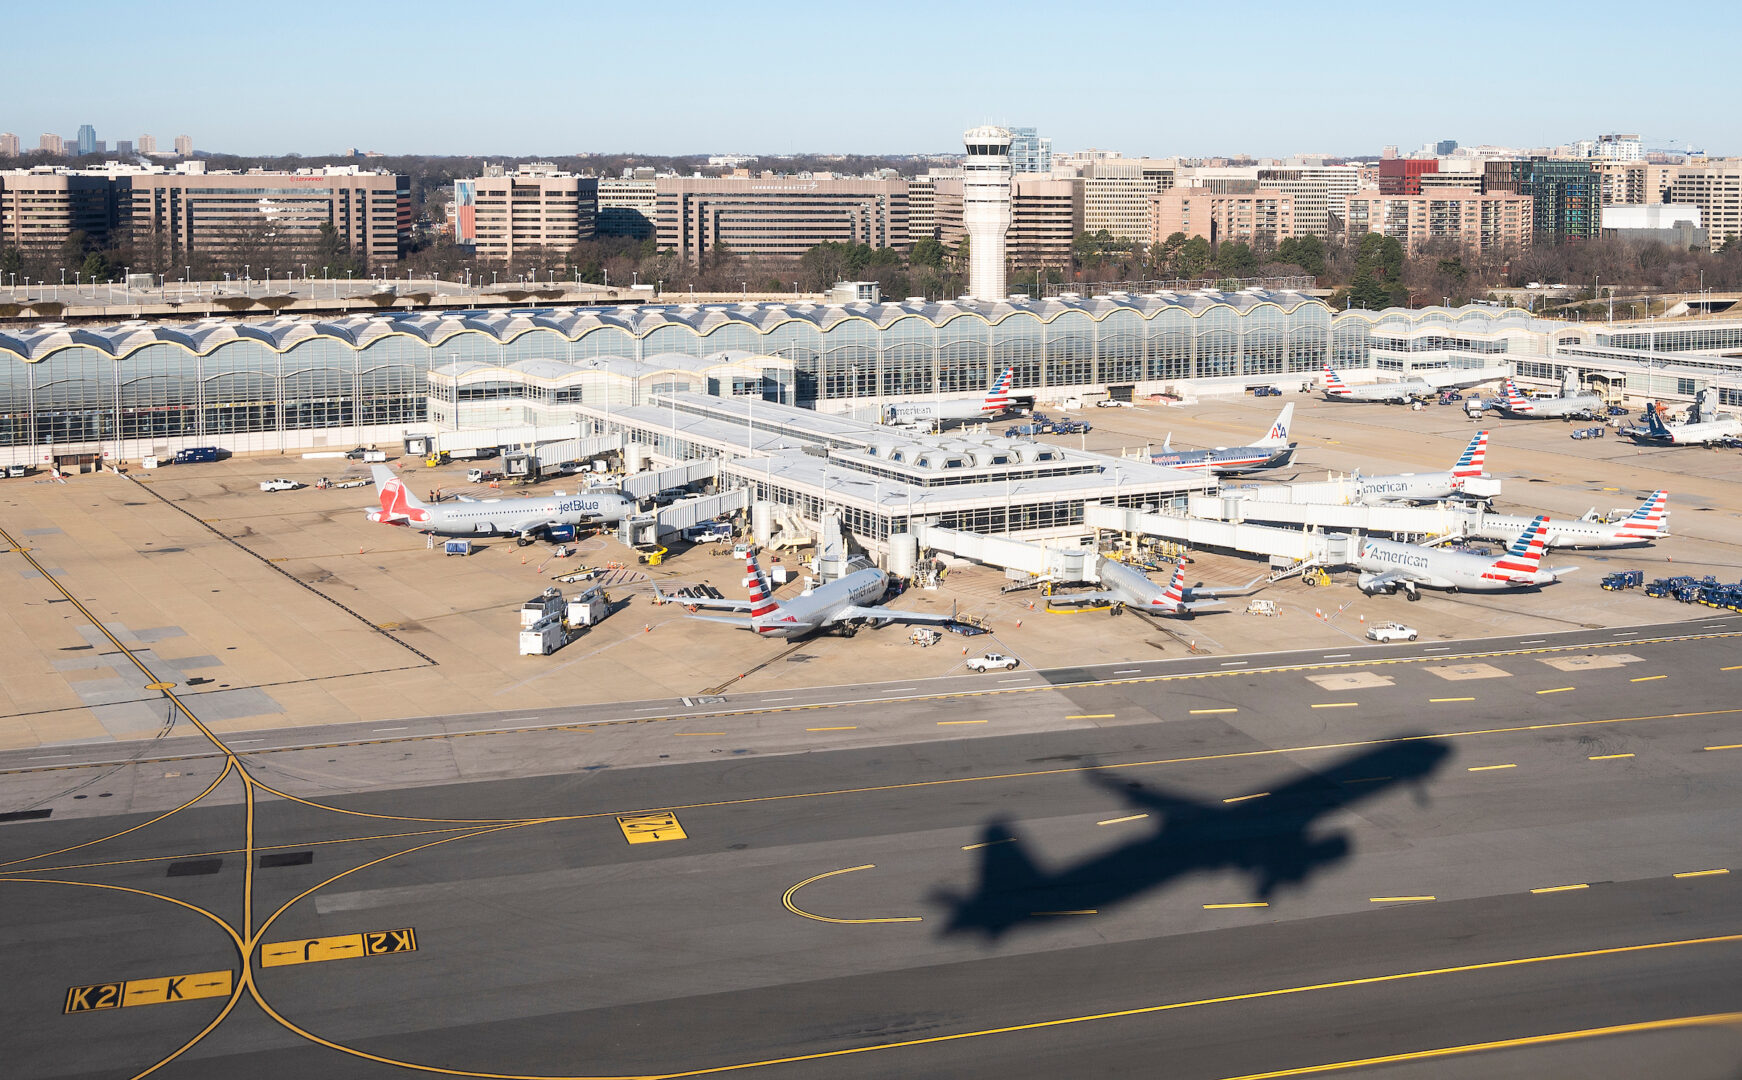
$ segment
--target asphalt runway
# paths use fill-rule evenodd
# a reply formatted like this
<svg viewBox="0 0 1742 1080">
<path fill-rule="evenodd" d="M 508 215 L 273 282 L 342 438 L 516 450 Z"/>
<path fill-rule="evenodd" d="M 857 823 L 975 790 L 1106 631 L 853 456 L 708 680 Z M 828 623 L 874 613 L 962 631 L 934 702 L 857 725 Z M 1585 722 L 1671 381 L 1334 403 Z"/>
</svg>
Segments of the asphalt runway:
<svg viewBox="0 0 1742 1080">
<path fill-rule="evenodd" d="M 1021 681 L 829 688 L 786 702 L 726 699 L 679 716 L 575 713 L 469 736 L 486 717 L 406 722 L 405 730 L 295 750 L 295 732 L 264 733 L 261 749 L 152 745 L 138 764 L 105 763 L 113 747 L 72 748 L 51 764 L 0 758 L 0 791 L 44 793 L 53 816 L 0 824 L 0 929 L 9 963 L 0 1021 L 10 1077 L 167 1077 L 383 1077 L 408 1073 L 510 1076 L 766 1075 L 775 1077 L 1254 1076 L 1370 1061 L 1336 1076 L 1735 1076 L 1742 1067 L 1742 784 L 1742 653 L 1732 620 L 1713 619 L 1701 636 L 1634 631 L 1421 647 L 1030 673 Z"/>
</svg>

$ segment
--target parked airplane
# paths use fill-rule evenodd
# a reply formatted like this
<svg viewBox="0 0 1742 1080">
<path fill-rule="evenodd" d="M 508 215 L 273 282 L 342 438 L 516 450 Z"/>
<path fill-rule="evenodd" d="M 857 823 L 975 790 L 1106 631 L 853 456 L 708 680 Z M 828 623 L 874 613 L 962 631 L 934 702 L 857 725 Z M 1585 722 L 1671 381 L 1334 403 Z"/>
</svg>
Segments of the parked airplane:
<svg viewBox="0 0 1742 1080">
<path fill-rule="evenodd" d="M 1472 591 L 1501 591 L 1551 584 L 1577 567 L 1541 569 L 1540 564 L 1546 546 L 1547 518 L 1539 515 L 1524 530 L 1504 554 L 1494 557 L 1373 539 L 1363 539 L 1350 565 L 1361 572 L 1356 585 L 1366 594 L 1405 592 L 1410 601 L 1419 599 L 1419 587 Z"/>
<path fill-rule="evenodd" d="M 1154 615 L 1179 615 L 1189 618 L 1196 611 L 1225 606 L 1217 597 L 1251 588 L 1258 579 L 1241 588 L 1199 589 L 1187 587 L 1183 562 L 1177 565 L 1168 585 L 1164 588 L 1152 581 L 1144 570 L 1104 557 L 1098 557 L 1096 571 L 1103 588 L 1095 591 L 1051 594 L 1048 605 L 1109 604 L 1115 613 L 1128 609 Z"/>
<path fill-rule="evenodd" d="M 1463 495 L 1468 480 L 1483 475 L 1489 432 L 1484 429 L 1473 436 L 1451 469 L 1443 472 L 1418 474 L 1412 473 L 1366 477 L 1357 472 L 1355 476 L 1355 501 L 1363 503 L 1398 501 L 1417 502 L 1443 499 Z"/>
<path fill-rule="evenodd" d="M 1412 375 L 1429 384 L 1435 391 L 1463 390 L 1489 383 L 1499 382 L 1511 376 L 1511 370 L 1505 367 L 1482 368 L 1478 369 L 1448 367 L 1417 369 Z"/>
<path fill-rule="evenodd" d="M 1406 404 L 1435 393 L 1434 387 L 1419 378 L 1412 377 L 1403 381 L 1356 386 L 1348 386 L 1326 362 L 1322 367 L 1324 381 L 1323 394 L 1327 400 L 1340 401 L 1395 403 Z"/>
<path fill-rule="evenodd" d="M 1248 446 L 1195 450 L 1171 450 L 1171 433 L 1161 451 L 1151 455 L 1151 463 L 1189 471 L 1201 470 L 1220 475 L 1238 475 L 1285 466 L 1291 461 L 1297 445 L 1287 442 L 1295 403 L 1289 402 L 1281 411 L 1265 437 Z"/>
<path fill-rule="evenodd" d="M 744 616 L 689 615 L 694 619 L 727 624 L 762 636 L 792 639 L 838 626 L 846 637 L 854 635 L 864 624 L 878 625 L 893 622 L 947 624 L 956 621 L 955 613 L 947 615 L 900 610 L 877 605 L 889 588 L 888 576 L 862 559 L 852 560 L 848 574 L 782 602 L 776 599 L 754 554 L 746 556 L 746 576 L 742 581 L 750 596 L 745 600 L 670 597 L 655 590 L 659 601 L 675 600 L 688 606 L 744 612 Z"/>
<path fill-rule="evenodd" d="M 1667 535 L 1667 491 L 1660 490 L 1655 492 L 1625 519 L 1618 522 L 1556 520 L 1548 523 L 1545 548 L 1608 548 L 1643 545 Z M 1483 514 L 1478 524 L 1469 531 L 1469 536 L 1493 539 L 1504 539 L 1517 534 L 1518 530 L 1528 524 L 1528 519 L 1516 516 Z"/>
<path fill-rule="evenodd" d="M 1443 742 L 1406 736 L 1400 741 L 1352 755 L 1319 771 L 1273 787 L 1260 798 L 1230 800 L 1230 806 L 1166 793 L 1095 768 L 1087 778 L 1159 822 L 1159 828 L 1052 873 L 1037 864 L 1017 830 L 1006 820 L 991 820 L 980 833 L 978 875 L 970 893 L 938 889 L 930 899 L 949 908 L 943 934 L 978 933 L 992 940 L 1027 922 L 1054 922 L 1059 913 L 1108 910 L 1189 874 L 1234 871 L 1250 875 L 1256 899 L 1265 903 L 1282 887 L 1302 883 L 1315 872 L 1345 859 L 1352 849 L 1345 831 L 1320 832 L 1320 821 L 1397 785 L 1411 783 L 1424 800 L 1425 784 L 1452 752 Z"/>
<path fill-rule="evenodd" d="M 1625 428 L 1622 432 L 1639 443 L 1658 445 L 1708 445 L 1727 440 L 1742 438 L 1742 417 L 1676 424 L 1665 424 L 1654 405 L 1648 405 L 1645 415 L 1646 428 Z"/>
<path fill-rule="evenodd" d="M 550 526 L 614 523 L 635 512 L 635 501 L 615 492 L 589 491 L 570 496 L 466 500 L 429 506 L 416 497 L 403 480 L 383 465 L 374 465 L 372 471 L 380 507 L 366 512 L 369 521 L 408 527 L 442 536 L 513 535 L 521 545 L 529 543 Z"/>
<path fill-rule="evenodd" d="M 1013 380 L 1013 368 L 1007 368 L 995 378 L 986 394 L 981 398 L 949 398 L 938 400 L 896 403 L 887 406 L 884 412 L 884 422 L 891 424 L 933 424 L 948 421 L 963 421 L 993 418 L 1007 411 L 1011 406 L 1010 392 Z"/>
<path fill-rule="evenodd" d="M 1505 395 L 1491 406 L 1505 417 L 1516 419 L 1558 418 L 1563 419 L 1601 419 L 1606 413 L 1606 408 L 1599 395 L 1586 391 L 1574 391 L 1554 397 L 1526 397 L 1511 378 L 1504 383 Z"/>
</svg>

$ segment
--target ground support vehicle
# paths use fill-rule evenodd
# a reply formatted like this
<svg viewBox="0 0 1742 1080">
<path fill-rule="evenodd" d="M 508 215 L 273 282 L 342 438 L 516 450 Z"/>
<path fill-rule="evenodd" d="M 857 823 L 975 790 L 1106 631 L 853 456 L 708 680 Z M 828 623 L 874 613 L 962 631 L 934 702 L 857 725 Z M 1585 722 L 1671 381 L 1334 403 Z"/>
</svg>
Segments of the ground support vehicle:
<svg viewBox="0 0 1742 1080">
<path fill-rule="evenodd" d="M 1385 622 L 1369 626 L 1366 632 L 1366 637 L 1370 640 L 1384 643 L 1398 641 L 1417 641 L 1418 633 L 1415 629 L 1396 622 Z"/>
<path fill-rule="evenodd" d="M 989 653 L 979 657 L 971 658 L 964 663 L 972 671 L 982 673 L 993 670 L 1011 670 L 1017 668 L 1019 661 L 1014 657 L 997 653 Z"/>
<path fill-rule="evenodd" d="M 1644 584 L 1643 570 L 1633 570 L 1618 571 L 1605 575 L 1600 584 L 1605 591 L 1618 591 Z"/>
</svg>

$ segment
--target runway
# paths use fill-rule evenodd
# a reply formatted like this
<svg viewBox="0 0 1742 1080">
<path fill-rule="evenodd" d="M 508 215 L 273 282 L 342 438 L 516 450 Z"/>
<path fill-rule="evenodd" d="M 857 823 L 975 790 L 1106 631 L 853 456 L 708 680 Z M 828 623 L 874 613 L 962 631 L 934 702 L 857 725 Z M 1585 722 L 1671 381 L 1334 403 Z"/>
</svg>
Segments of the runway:
<svg viewBox="0 0 1742 1080">
<path fill-rule="evenodd" d="M 1739 655 L 1728 619 L 1705 630 L 1456 643 L 1450 649 L 1307 654 L 1041 673 L 1025 682 L 834 688 L 784 702 L 730 698 L 687 717 L 565 714 L 489 735 L 454 735 L 481 718 L 418 721 L 355 744 L 253 752 L 210 745 L 183 761 L 118 764 L 4 762 L 6 787 L 102 783 L 50 801 L 54 814 L 0 827 L 0 917 L 11 974 L 0 1008 L 12 1076 L 158 1076 L 385 1077 L 415 1067 L 437 1074 L 508 1076 L 766 1075 L 775 1077 L 1254 1076 L 1388 1058 L 1333 1075 L 1733 1075 L 1742 1059 L 1742 894 Z M 137 1000 L 102 1008 L 105 985 Z"/>
</svg>

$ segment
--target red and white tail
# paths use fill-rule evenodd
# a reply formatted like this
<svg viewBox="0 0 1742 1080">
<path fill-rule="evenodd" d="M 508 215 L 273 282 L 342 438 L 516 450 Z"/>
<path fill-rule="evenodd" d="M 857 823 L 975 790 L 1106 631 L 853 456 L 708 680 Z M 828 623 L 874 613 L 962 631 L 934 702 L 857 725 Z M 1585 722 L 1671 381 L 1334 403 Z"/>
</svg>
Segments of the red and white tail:
<svg viewBox="0 0 1742 1080">
<path fill-rule="evenodd" d="M 429 515 L 425 506 L 410 490 L 403 480 L 384 467 L 377 465 L 373 470 L 380 510 L 369 513 L 370 519 L 380 523 L 399 524 L 421 523 L 428 520 Z"/>
<path fill-rule="evenodd" d="M 1163 597 L 1164 606 L 1174 610 L 1183 607 L 1185 603 L 1185 579 L 1184 562 L 1177 564 L 1173 575 Z"/>
<path fill-rule="evenodd" d="M 1523 394 L 1513 379 L 1507 379 L 1504 383 L 1507 407 L 1521 411 L 1531 411 L 1531 406 L 1529 400 Z"/>
<path fill-rule="evenodd" d="M 1509 577 L 1536 574 L 1546 548 L 1547 517 L 1539 514 L 1524 530 L 1504 554 L 1495 559 L 1491 565 L 1493 570 L 1498 571 Z"/>
<path fill-rule="evenodd" d="M 1616 535 L 1618 539 L 1645 540 L 1655 539 L 1666 535 L 1667 513 L 1666 505 L 1668 494 L 1666 490 L 1658 490 L 1643 502 L 1622 524 Z"/>
<path fill-rule="evenodd" d="M 779 611 L 780 605 L 773 597 L 773 592 L 754 554 L 746 554 L 746 576 L 743 580 L 743 585 L 748 591 L 748 598 L 752 605 L 749 614 L 752 619 L 759 619 Z"/>
<path fill-rule="evenodd" d="M 1478 432 L 1469 442 L 1450 472 L 1453 477 L 1469 477 L 1483 475 L 1489 432 L 1484 430 Z"/>
<path fill-rule="evenodd" d="M 1322 366 L 1322 370 L 1326 392 L 1336 396 L 1346 396 L 1351 392 L 1337 372 L 1327 363 Z"/>
<path fill-rule="evenodd" d="M 981 411 L 988 414 L 996 414 L 1006 410 L 1010 403 L 1010 392 L 1013 381 L 1013 368 L 1006 368 L 993 382 L 983 401 Z"/>
</svg>

